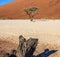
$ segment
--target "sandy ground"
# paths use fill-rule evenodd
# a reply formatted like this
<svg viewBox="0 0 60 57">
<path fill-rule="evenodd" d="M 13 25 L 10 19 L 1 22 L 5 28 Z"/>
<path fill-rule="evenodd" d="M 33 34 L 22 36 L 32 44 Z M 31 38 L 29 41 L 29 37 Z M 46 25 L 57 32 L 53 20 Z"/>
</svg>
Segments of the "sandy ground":
<svg viewBox="0 0 60 57">
<path fill-rule="evenodd" d="M 6 41 L 0 40 L 0 57 L 3 57 L 3 54 L 7 52 L 11 53 L 11 49 L 12 50 L 17 48 L 17 45 L 8 41 Z"/>
<path fill-rule="evenodd" d="M 14 45 L 19 44 L 18 43 L 18 39 L 19 35 L 22 35 L 27 39 L 31 37 L 34 38 L 38 38 L 39 40 L 37 48 L 35 53 L 36 55 L 44 51 L 44 49 L 49 48 L 47 49 L 54 50 L 52 49 L 57 50 L 58 50 L 56 53 L 51 55 L 50 57 L 60 57 L 60 20 L 35 20 L 35 22 L 31 22 L 30 20 L 0 20 L 0 40 L 11 42 L 10 44 L 13 43 L 15 44 L 13 45 L 12 46 L 12 47 L 9 48 L 12 48 Z M 0 43 L 0 44 L 4 44 L 4 42 Z M 8 43 L 7 45 L 10 46 Z M 1 45 L 0 46 L 2 46 L 3 49 L 3 46 Z M 9 49 L 7 46 L 8 49 L 7 50 Z"/>
</svg>

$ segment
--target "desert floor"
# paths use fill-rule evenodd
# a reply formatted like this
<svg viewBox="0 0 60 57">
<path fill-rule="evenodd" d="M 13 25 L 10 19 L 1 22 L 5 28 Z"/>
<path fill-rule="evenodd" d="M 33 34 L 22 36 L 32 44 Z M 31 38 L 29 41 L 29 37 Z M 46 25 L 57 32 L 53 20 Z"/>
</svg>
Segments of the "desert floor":
<svg viewBox="0 0 60 57">
<path fill-rule="evenodd" d="M 47 48 L 51 50 L 59 50 L 57 52 L 49 56 L 52 57 L 60 57 L 60 20 L 35 20 L 32 22 L 29 20 L 0 20 L 0 55 L 1 55 L 5 52 L 10 52 L 11 49 L 16 49 L 19 42 L 18 43 L 18 39 L 19 35 L 22 35 L 27 39 L 31 38 L 30 37 L 34 38 L 38 38 L 39 39 L 37 48 L 34 54 L 36 55 L 41 53 Z"/>
</svg>

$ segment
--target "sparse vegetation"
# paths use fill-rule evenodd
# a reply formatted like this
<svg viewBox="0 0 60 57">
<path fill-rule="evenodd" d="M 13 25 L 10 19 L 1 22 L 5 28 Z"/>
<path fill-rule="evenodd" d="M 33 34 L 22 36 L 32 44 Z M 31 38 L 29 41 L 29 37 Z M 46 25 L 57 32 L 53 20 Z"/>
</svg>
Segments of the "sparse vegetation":
<svg viewBox="0 0 60 57">
<path fill-rule="evenodd" d="M 37 13 L 38 8 L 33 6 L 34 7 L 25 8 L 24 10 L 31 20 L 32 22 L 33 20 L 33 18 Z"/>
</svg>

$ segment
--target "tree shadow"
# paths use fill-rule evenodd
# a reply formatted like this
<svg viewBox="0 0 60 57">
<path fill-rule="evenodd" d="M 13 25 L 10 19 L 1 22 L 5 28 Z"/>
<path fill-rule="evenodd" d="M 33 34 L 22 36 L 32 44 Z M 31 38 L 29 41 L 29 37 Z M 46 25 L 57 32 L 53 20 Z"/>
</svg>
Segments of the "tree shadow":
<svg viewBox="0 0 60 57">
<path fill-rule="evenodd" d="M 47 57 L 54 53 L 58 51 L 59 50 L 53 50 L 45 49 L 45 51 L 41 53 L 34 57 Z"/>
</svg>

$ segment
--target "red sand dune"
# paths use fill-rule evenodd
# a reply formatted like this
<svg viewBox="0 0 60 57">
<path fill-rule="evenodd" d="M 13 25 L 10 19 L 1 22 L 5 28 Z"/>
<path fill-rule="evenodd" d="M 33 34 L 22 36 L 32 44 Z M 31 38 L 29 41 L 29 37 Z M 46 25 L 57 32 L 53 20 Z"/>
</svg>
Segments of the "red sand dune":
<svg viewBox="0 0 60 57">
<path fill-rule="evenodd" d="M 13 18 L 16 19 L 16 18 L 21 19 L 25 19 L 29 18 L 24 11 L 24 8 L 31 7 L 31 6 L 35 6 L 39 8 L 38 13 L 34 18 L 40 18 L 38 19 L 43 18 L 52 18 L 57 19 L 55 18 L 59 19 L 60 17 L 60 0 L 15 0 L 15 1 L 6 5 L 2 6 L 0 6 L 0 18 L 5 17 L 8 19 L 8 18 L 13 19 Z"/>
</svg>

